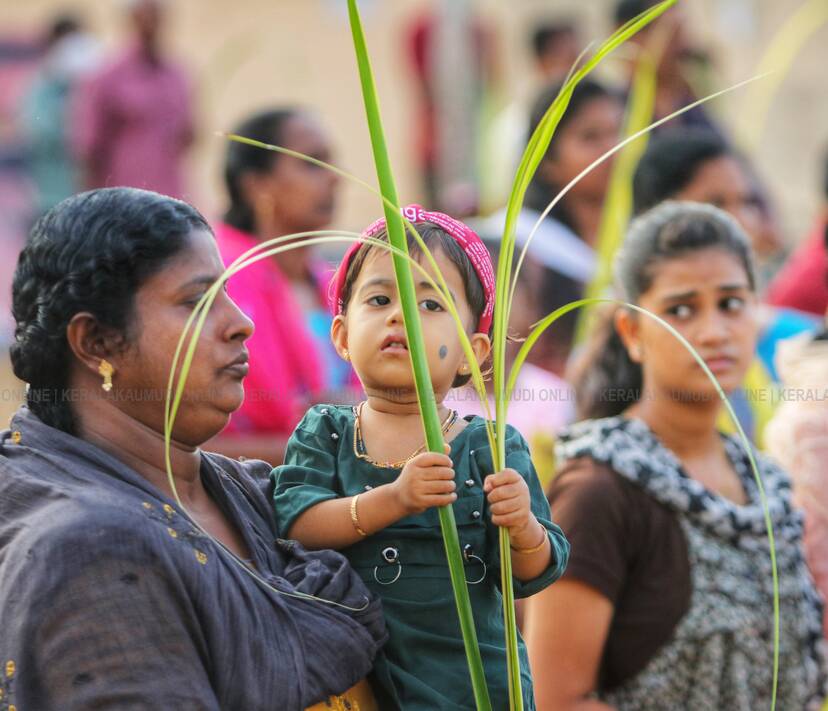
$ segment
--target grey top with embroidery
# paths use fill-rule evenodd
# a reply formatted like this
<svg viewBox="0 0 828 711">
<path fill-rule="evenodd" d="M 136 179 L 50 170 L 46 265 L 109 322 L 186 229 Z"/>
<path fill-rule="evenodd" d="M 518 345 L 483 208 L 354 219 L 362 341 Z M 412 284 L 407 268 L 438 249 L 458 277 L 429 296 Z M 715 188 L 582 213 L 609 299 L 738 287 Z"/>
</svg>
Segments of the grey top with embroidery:
<svg viewBox="0 0 828 711">
<path fill-rule="evenodd" d="M 686 473 L 677 457 L 661 443 L 641 420 L 620 417 L 580 422 L 559 435 L 558 461 L 587 457 L 606 465 L 675 513 L 687 539 L 692 587 L 689 611 L 678 624 L 670 641 L 662 647 L 640 673 L 612 691 L 598 691 L 597 696 L 620 711 L 667 709 L 722 709 L 748 711 L 770 708 L 773 665 L 773 591 L 771 565 L 764 512 L 746 454 L 736 438 L 724 437 L 727 454 L 743 482 L 748 502 L 742 507 L 710 491 Z M 801 554 L 802 515 L 792 507 L 788 476 L 768 459 L 754 452 L 766 496 L 774 534 L 780 594 L 780 662 L 777 709 L 795 710 L 817 708 L 826 693 L 826 662 L 821 630 L 822 604 Z"/>
<path fill-rule="evenodd" d="M 23 407 L 0 439 L 0 709 L 12 704 L 21 711 L 176 709 L 264 711 L 277 708 L 298 711 L 350 687 L 370 671 L 374 655 L 387 636 L 380 608 L 342 556 L 332 551 L 306 552 L 296 543 L 277 540 L 274 516 L 265 493 L 270 466 L 262 462 L 237 462 L 204 452 L 201 476 L 207 490 L 243 536 L 258 572 L 279 591 L 303 591 L 362 611 L 358 612 L 271 592 L 198 530 L 178 506 L 122 462 L 86 442 L 49 427 Z"/>
</svg>

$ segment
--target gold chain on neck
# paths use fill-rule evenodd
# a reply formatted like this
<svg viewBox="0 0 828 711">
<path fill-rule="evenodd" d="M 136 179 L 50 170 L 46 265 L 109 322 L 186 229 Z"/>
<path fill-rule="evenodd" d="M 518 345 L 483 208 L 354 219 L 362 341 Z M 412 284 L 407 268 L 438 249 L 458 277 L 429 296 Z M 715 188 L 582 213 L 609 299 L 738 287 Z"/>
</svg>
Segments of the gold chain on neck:
<svg viewBox="0 0 828 711">
<path fill-rule="evenodd" d="M 380 462 L 370 457 L 367 453 L 361 430 L 361 412 L 365 403 L 364 401 L 353 408 L 354 414 L 354 432 L 353 445 L 354 455 L 359 459 L 366 461 L 374 466 L 379 468 L 400 469 L 425 449 L 426 443 L 421 445 L 405 459 L 392 462 Z M 458 413 L 454 410 L 451 410 L 441 425 L 441 430 L 444 437 L 458 418 Z"/>
</svg>

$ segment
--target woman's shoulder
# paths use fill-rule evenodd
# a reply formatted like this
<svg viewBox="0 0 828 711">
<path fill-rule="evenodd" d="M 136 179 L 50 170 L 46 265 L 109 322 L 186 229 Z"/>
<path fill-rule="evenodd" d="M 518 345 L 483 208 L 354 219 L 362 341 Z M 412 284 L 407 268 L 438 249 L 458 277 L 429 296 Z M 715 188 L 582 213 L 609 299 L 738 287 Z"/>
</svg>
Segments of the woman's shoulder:
<svg viewBox="0 0 828 711">
<path fill-rule="evenodd" d="M 107 495 L 97 496 L 95 491 L 76 495 L 54 495 L 32 502 L 15 514 L 5 515 L 0 533 L 3 543 L 0 547 L 0 563 L 14 567 L 16 562 L 23 564 L 35 575 L 38 571 L 46 575 L 73 574 L 66 567 L 67 560 L 74 560 L 78 565 L 84 557 L 87 563 L 109 559 L 157 561 L 168 560 L 169 556 L 163 550 L 173 536 L 169 531 L 176 531 L 176 536 L 186 533 L 182 517 L 169 506 L 149 497 L 135 497 L 119 501 Z"/>
<path fill-rule="evenodd" d="M 649 431 L 641 421 L 619 416 L 606 418 L 582 420 L 564 428 L 557 434 L 556 455 L 559 462 L 586 457 L 602 463 L 611 462 L 614 454 L 629 449 L 639 449 L 644 446 L 644 430 Z"/>
<path fill-rule="evenodd" d="M 547 496 L 551 504 L 560 504 L 565 501 L 577 506 L 593 509 L 611 509 L 620 514 L 634 501 L 649 499 L 642 490 L 617 473 L 609 463 L 598 461 L 587 455 L 565 460 L 560 464 L 555 476 L 548 486 Z"/>
</svg>

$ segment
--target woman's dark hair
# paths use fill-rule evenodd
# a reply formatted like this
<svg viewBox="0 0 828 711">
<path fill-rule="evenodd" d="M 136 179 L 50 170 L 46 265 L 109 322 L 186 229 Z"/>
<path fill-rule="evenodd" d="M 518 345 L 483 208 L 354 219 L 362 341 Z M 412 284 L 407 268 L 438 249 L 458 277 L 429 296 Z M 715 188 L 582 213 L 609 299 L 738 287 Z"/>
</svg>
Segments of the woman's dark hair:
<svg viewBox="0 0 828 711">
<path fill-rule="evenodd" d="M 574 88 L 569 104 L 559 123 L 547 149 L 545 158 L 554 157 L 562 131 L 570 124 L 576 121 L 584 107 L 598 99 L 610 98 L 620 101 L 620 96 L 598 82 L 590 79 L 584 79 Z M 543 176 L 536 172 L 526 193 L 525 205 L 534 210 L 542 212 L 556 193 L 564 186 L 550 184 Z M 563 83 L 555 83 L 542 90 L 536 98 L 531 109 L 529 129 L 527 135 L 527 143 L 542 120 L 546 112 L 561 90 Z M 564 199 L 549 213 L 556 219 L 575 231 L 575 226 L 564 205 Z"/>
<path fill-rule="evenodd" d="M 657 4 L 657 0 L 619 0 L 614 7 L 613 17 L 616 25 L 620 26 L 628 22 Z"/>
<path fill-rule="evenodd" d="M 230 205 L 224 217 L 225 222 L 239 230 L 250 233 L 255 232 L 255 223 L 252 208 L 246 201 L 242 189 L 242 177 L 248 173 L 267 173 L 279 158 L 279 154 L 251 145 L 230 141 L 225 155 L 224 174 L 225 185 L 230 199 Z M 236 126 L 232 133 L 257 141 L 273 145 L 284 145 L 284 130 L 286 122 L 300 113 L 297 108 L 282 108 L 262 111 L 249 117 Z"/>
<path fill-rule="evenodd" d="M 430 251 L 441 250 L 458 269 L 465 287 L 465 296 L 470 307 L 474 324 L 477 324 L 485 308 L 486 300 L 483 286 L 469 258 L 455 240 L 440 227 L 430 222 L 414 222 L 414 227 Z M 345 313 L 352 296 L 352 290 L 369 254 L 380 248 L 370 244 L 363 244 L 351 258 L 340 296 Z M 420 246 L 407 229 L 406 234 L 409 253 L 415 259 L 423 253 Z M 470 374 L 456 376 L 452 388 L 464 386 L 471 378 Z M 377 240 L 388 243 L 387 231 L 383 230 L 373 237 Z"/>
<path fill-rule="evenodd" d="M 600 83 L 586 78 L 575 87 L 568 108 L 562 117 L 549 145 L 544 160 L 555 156 L 562 130 L 577 120 L 584 108 L 594 101 L 608 98 L 620 100 L 618 95 Z M 538 296 L 539 309 L 545 314 L 583 296 L 583 283 L 548 268 L 542 282 Z M 539 345 L 544 350 L 546 359 L 557 361 L 565 361 L 571 348 L 577 324 L 577 313 L 573 311 L 566 314 L 557 321 L 553 329 L 544 334 Z M 551 184 L 540 172 L 536 172 L 528 188 L 525 199 L 525 206 L 538 212 L 543 212 L 552 198 L 563 186 Z M 563 84 L 559 83 L 548 86 L 538 95 L 532 108 L 527 142 L 543 118 L 547 110 L 558 94 Z M 577 234 L 578 229 L 566 206 L 566 199 L 562 199 L 550 212 L 550 216 Z"/>
<path fill-rule="evenodd" d="M 615 263 L 616 288 L 621 299 L 634 304 L 651 286 L 660 265 L 704 249 L 720 249 L 736 257 L 744 267 L 750 288 L 755 289 L 753 259 L 749 238 L 730 215 L 713 206 L 686 202 L 666 202 L 633 221 Z M 573 379 L 577 396 L 578 419 L 598 418 L 618 415 L 639 398 L 643 384 L 641 367 L 630 358 L 613 324 L 612 314 L 607 314 L 595 332 Z"/>
<path fill-rule="evenodd" d="M 574 36 L 576 33 L 576 28 L 574 23 L 567 19 L 563 19 L 556 22 L 551 22 L 538 25 L 533 31 L 531 37 L 531 43 L 533 54 L 536 59 L 540 59 L 557 43 L 569 36 Z"/>
<path fill-rule="evenodd" d="M 181 201 L 144 190 L 120 187 L 95 190 L 70 197 L 54 207 L 37 221 L 19 258 L 13 279 L 12 310 L 16 324 L 15 337 L 10 353 L 15 376 L 28 383 L 27 403 L 31 411 L 51 426 L 75 435 L 75 424 L 70 404 L 73 398 L 67 391 L 73 357 L 66 338 L 67 324 L 79 312 L 90 312 L 103 327 L 129 341 L 136 292 L 149 277 L 163 268 L 167 261 L 186 247 L 190 233 L 195 229 L 211 230 L 206 221 L 196 209 Z"/>
<path fill-rule="evenodd" d="M 700 167 L 705 163 L 722 157 L 734 155 L 733 150 L 723 139 L 710 131 L 703 129 L 674 128 L 657 135 L 650 142 L 636 169 L 633 179 L 633 206 L 634 214 L 638 215 L 673 197 L 693 181 Z"/>
</svg>

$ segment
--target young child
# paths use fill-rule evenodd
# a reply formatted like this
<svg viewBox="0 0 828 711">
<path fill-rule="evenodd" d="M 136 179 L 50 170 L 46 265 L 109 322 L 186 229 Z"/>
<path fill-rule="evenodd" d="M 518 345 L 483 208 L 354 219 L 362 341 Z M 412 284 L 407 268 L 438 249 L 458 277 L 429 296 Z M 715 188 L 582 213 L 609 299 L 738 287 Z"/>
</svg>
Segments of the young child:
<svg viewBox="0 0 828 711">
<path fill-rule="evenodd" d="M 288 442 L 285 464 L 274 469 L 274 500 L 280 534 L 313 549 L 340 548 L 369 587 L 381 597 L 391 637 L 375 666 L 374 683 L 380 709 L 465 711 L 475 706 L 437 513 L 438 506 L 453 505 L 475 621 L 493 709 L 508 709 L 508 686 L 499 564 L 498 525 L 510 529 L 515 596 L 521 599 L 542 590 L 562 574 L 570 549 L 559 527 L 553 523 L 524 439 L 515 429 L 507 426 L 506 469 L 495 474 L 483 419 L 474 415 L 462 419 L 442 404 L 449 389 L 464 385 L 471 376 L 454 324 L 440 295 L 414 270 L 428 364 L 448 454 L 427 453 L 390 252 L 372 245 L 356 243 L 345 255 L 332 284 L 337 312 L 332 327 L 332 339 L 340 355 L 351 362 L 365 390 L 366 400 L 356 407 L 314 406 L 305 416 Z M 445 215 L 409 205 L 404 212 L 432 252 L 453 297 L 479 364 L 489 356 L 495 281 L 488 251 L 473 230 Z M 519 641 L 524 708 L 534 709 L 532 683 L 524 643 Z M 366 236 L 388 240 L 383 220 L 369 226 Z M 427 265 L 415 242 L 409 237 L 412 256 Z"/>
</svg>

